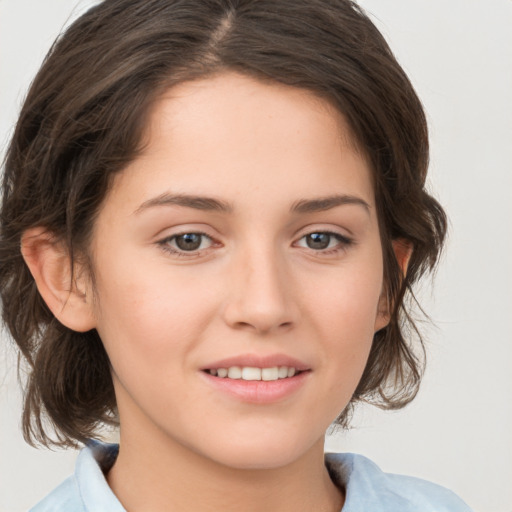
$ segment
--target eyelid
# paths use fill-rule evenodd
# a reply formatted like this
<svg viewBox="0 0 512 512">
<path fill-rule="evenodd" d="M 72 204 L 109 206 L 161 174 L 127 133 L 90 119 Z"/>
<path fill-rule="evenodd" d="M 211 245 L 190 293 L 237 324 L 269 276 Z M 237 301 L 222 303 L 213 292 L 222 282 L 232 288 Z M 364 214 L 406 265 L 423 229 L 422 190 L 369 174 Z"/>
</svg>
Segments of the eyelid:
<svg viewBox="0 0 512 512">
<path fill-rule="evenodd" d="M 207 252 L 216 245 L 221 245 L 213 237 L 204 231 L 191 229 L 184 229 L 177 232 L 175 232 L 158 240 L 157 245 L 164 251 L 178 257 L 185 257 L 192 258 L 201 256 Z M 189 251 L 183 250 L 170 246 L 170 241 L 186 234 L 193 234 L 208 238 L 211 242 L 210 247 Z"/>
<path fill-rule="evenodd" d="M 295 239 L 294 245 L 296 246 L 302 240 L 308 236 L 314 234 L 325 234 L 335 238 L 339 242 L 333 247 L 329 247 L 322 249 L 316 249 L 301 245 L 297 246 L 313 254 L 321 256 L 327 256 L 337 254 L 341 252 L 345 252 L 349 247 L 355 244 L 355 240 L 350 236 L 341 233 L 332 229 L 327 228 L 313 229 L 309 228 L 307 231 L 302 233 L 299 237 Z"/>
<path fill-rule="evenodd" d="M 192 258 L 204 256 L 209 253 L 211 249 L 223 245 L 218 240 L 208 233 L 200 229 L 196 229 L 192 228 L 184 229 L 171 233 L 166 236 L 159 238 L 156 242 L 159 247 L 166 252 L 178 257 Z M 312 253 L 325 256 L 346 251 L 348 247 L 355 244 L 353 237 L 344 234 L 332 228 L 322 227 L 315 229 L 311 226 L 304 228 L 301 235 L 295 238 L 292 246 L 299 247 Z M 171 246 L 169 242 L 177 238 L 187 234 L 194 234 L 209 239 L 210 243 L 208 247 L 188 251 L 180 248 Z M 338 240 L 338 242 L 335 247 L 319 248 L 317 249 L 300 245 L 299 242 L 308 236 L 316 233 L 317 234 L 325 234 Z"/>
<path fill-rule="evenodd" d="M 311 224 L 302 228 L 296 232 L 296 236 L 295 240 L 301 239 L 305 236 L 315 233 L 324 233 L 339 237 L 347 241 L 355 241 L 355 236 L 350 229 L 339 226 L 335 226 L 331 224 L 325 224 L 319 223 L 317 224 Z"/>
</svg>

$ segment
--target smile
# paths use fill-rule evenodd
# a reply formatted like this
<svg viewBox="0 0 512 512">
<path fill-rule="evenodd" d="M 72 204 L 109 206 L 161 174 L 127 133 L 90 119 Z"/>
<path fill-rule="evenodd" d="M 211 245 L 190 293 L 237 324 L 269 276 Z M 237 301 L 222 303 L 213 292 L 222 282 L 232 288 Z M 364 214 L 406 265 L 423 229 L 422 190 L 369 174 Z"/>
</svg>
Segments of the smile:
<svg viewBox="0 0 512 512">
<path fill-rule="evenodd" d="M 311 363 L 300 360 L 287 354 L 278 353 L 262 355 L 263 354 L 238 354 L 230 357 L 209 362 L 200 368 L 204 382 L 223 395 L 232 397 L 242 402 L 256 404 L 272 404 L 291 397 L 306 385 L 310 381 L 313 370 Z"/>
<path fill-rule="evenodd" d="M 281 366 L 267 367 L 263 368 L 246 366 L 242 367 L 238 366 L 232 366 L 228 368 L 223 368 L 207 369 L 208 373 L 213 376 L 230 379 L 252 381 L 276 381 L 276 380 L 289 378 L 299 373 L 295 367 L 289 366 Z"/>
</svg>

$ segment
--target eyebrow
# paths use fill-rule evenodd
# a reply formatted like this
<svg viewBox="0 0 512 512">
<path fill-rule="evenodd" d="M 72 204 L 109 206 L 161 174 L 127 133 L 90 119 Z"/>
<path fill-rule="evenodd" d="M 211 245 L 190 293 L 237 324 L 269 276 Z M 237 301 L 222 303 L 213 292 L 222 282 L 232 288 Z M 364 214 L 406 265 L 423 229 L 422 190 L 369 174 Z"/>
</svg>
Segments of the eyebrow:
<svg viewBox="0 0 512 512">
<path fill-rule="evenodd" d="M 233 208 L 230 204 L 221 200 L 209 197 L 183 194 L 175 194 L 165 193 L 148 200 L 141 204 L 134 213 L 137 214 L 149 208 L 157 206 L 170 206 L 174 205 L 179 206 L 208 211 L 215 211 L 224 213 L 228 213 L 232 212 Z"/>
<path fill-rule="evenodd" d="M 361 206 L 369 213 L 371 208 L 368 202 L 357 196 L 341 194 L 343 195 L 335 195 L 324 197 L 307 200 L 300 200 L 294 203 L 291 208 L 291 212 L 302 213 L 312 213 L 324 211 L 343 205 L 357 205 Z"/>
<path fill-rule="evenodd" d="M 211 197 L 182 194 L 176 194 L 164 193 L 156 197 L 143 202 L 134 212 L 136 214 L 153 207 L 160 206 L 179 206 L 206 211 L 214 211 L 222 213 L 231 213 L 234 209 L 230 203 Z M 293 213 L 298 213 L 302 214 L 320 212 L 344 205 L 359 205 L 369 212 L 371 208 L 369 204 L 361 198 L 356 196 L 343 194 L 311 199 L 304 199 L 294 202 L 289 210 Z"/>
</svg>

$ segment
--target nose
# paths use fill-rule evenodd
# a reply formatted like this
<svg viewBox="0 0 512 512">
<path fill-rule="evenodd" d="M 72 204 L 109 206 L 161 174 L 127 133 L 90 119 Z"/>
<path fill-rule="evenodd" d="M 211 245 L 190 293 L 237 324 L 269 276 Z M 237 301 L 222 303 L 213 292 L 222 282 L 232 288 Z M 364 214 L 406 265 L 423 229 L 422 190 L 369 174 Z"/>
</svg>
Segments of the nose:
<svg viewBox="0 0 512 512">
<path fill-rule="evenodd" d="M 259 334 L 263 334 L 290 329 L 296 322 L 298 314 L 294 291 L 284 262 L 279 259 L 274 250 L 260 248 L 256 251 L 249 251 L 244 254 L 240 254 L 230 273 L 228 287 L 228 297 L 224 312 L 225 321 L 231 328 L 246 330 Z"/>
</svg>

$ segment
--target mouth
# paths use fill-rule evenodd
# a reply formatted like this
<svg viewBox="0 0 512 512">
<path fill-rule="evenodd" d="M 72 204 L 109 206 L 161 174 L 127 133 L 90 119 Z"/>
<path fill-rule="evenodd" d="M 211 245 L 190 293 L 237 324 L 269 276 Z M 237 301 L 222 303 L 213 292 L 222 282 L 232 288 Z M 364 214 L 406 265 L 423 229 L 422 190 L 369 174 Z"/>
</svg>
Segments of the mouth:
<svg viewBox="0 0 512 512">
<path fill-rule="evenodd" d="M 212 368 L 203 370 L 210 375 L 216 377 L 223 379 L 227 379 L 251 381 L 274 381 L 291 378 L 308 370 L 299 370 L 295 367 L 291 366 L 255 367 L 249 366 L 231 366 L 229 367 Z"/>
<path fill-rule="evenodd" d="M 223 359 L 204 366 L 201 370 L 205 383 L 221 394 L 245 403 L 260 404 L 274 404 L 291 398 L 308 384 L 313 370 L 310 365 L 299 360 L 284 354 L 263 355 L 247 354 Z"/>
</svg>

